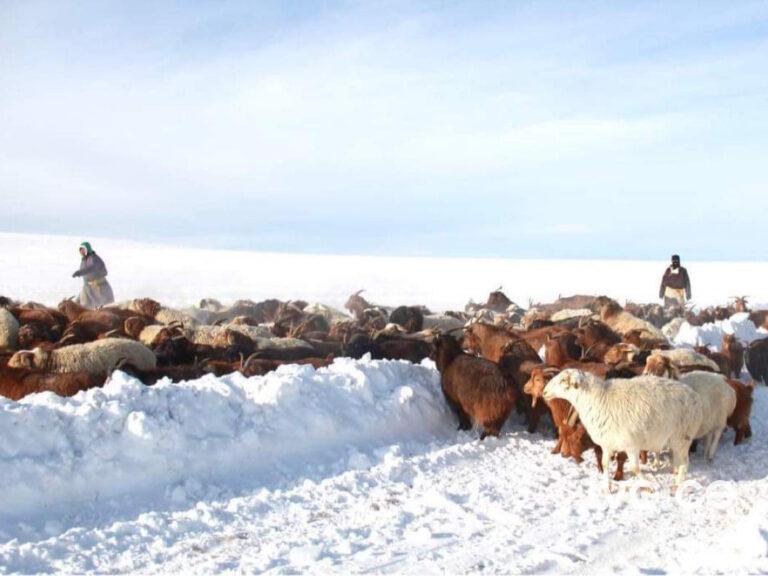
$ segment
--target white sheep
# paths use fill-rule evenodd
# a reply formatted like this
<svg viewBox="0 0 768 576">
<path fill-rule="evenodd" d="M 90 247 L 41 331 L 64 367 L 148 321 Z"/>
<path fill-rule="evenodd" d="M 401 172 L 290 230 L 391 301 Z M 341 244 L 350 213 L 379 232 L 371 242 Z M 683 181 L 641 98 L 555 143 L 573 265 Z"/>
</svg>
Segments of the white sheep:
<svg viewBox="0 0 768 576">
<path fill-rule="evenodd" d="M 680 382 L 684 383 L 689 386 L 699 394 L 703 403 L 703 416 L 701 424 L 695 438 L 704 440 L 704 453 L 709 463 L 713 460 L 721 436 L 727 425 L 727 419 L 733 412 L 736 406 L 736 393 L 727 382 L 724 375 L 701 371 L 693 371 L 680 377 Z"/>
<path fill-rule="evenodd" d="M 14 354 L 8 362 L 8 366 L 18 368 L 39 369 L 56 373 L 85 372 L 96 375 L 107 375 L 121 363 L 125 362 L 140 370 L 148 370 L 156 368 L 156 358 L 153 352 L 144 345 L 133 340 L 120 338 L 108 338 L 84 344 L 71 345 L 49 351 L 37 348 L 31 351 L 21 351 Z"/>
<path fill-rule="evenodd" d="M 550 321 L 555 322 L 555 323 L 575 318 L 589 317 L 593 315 L 593 311 L 589 309 L 585 308 L 574 309 L 566 308 L 553 313 L 550 317 Z"/>
<path fill-rule="evenodd" d="M 642 376 L 631 379 L 619 379 L 603 380 L 591 374 L 567 368 L 549 382 L 544 389 L 544 399 L 562 398 L 570 402 L 576 410 L 587 431 L 596 444 L 603 448 L 603 464 L 606 481 L 609 481 L 611 455 L 621 451 L 626 452 L 631 461 L 633 470 L 639 474 L 639 454 L 641 450 L 660 452 L 668 446 L 671 451 L 673 468 L 677 469 L 676 483 L 681 483 L 687 474 L 689 448 L 702 423 L 703 411 L 701 396 L 688 386 L 672 380 L 651 376 Z"/>
<path fill-rule="evenodd" d="M 653 350 L 652 355 L 662 356 L 668 358 L 675 368 L 682 371 L 695 367 L 706 368 L 719 372 L 719 366 L 711 359 L 704 355 L 689 349 L 681 348 L 666 350 Z"/>
<path fill-rule="evenodd" d="M 18 341 L 19 323 L 13 314 L 4 308 L 0 308 L 0 351 L 15 351 L 18 346 Z"/>
</svg>

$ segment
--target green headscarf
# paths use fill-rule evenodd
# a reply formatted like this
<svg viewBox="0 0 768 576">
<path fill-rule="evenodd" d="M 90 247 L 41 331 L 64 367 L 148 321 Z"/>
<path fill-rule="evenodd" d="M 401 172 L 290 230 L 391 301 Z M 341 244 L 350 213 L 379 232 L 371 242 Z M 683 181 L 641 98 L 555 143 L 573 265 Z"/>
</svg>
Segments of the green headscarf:
<svg viewBox="0 0 768 576">
<path fill-rule="evenodd" d="M 85 241 L 80 244 L 80 247 L 82 247 L 86 249 L 86 255 L 87 255 L 93 252 L 93 250 L 89 242 Z"/>
</svg>

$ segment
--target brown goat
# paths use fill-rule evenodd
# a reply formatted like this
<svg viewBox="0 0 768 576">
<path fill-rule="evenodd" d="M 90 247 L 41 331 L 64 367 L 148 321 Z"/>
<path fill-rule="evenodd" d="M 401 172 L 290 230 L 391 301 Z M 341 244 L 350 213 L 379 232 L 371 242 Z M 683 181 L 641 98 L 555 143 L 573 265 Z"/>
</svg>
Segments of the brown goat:
<svg viewBox="0 0 768 576">
<path fill-rule="evenodd" d="M 502 356 L 498 363 L 499 368 L 505 379 L 510 383 L 514 385 L 518 393 L 516 403 L 517 412 L 524 414 L 528 432 L 533 433 L 537 431 L 540 419 L 546 414 L 545 406 L 533 404 L 531 397 L 523 391 L 524 385 L 530 378 L 532 370 L 541 365 L 541 359 L 525 340 L 520 339 L 509 343 L 502 352 Z"/>
<path fill-rule="evenodd" d="M 106 378 L 86 373 L 53 373 L 22 368 L 14 368 L 3 366 L 0 370 L 0 394 L 12 400 L 18 400 L 30 394 L 49 391 L 62 396 L 72 396 L 83 390 L 103 386 Z"/>
<path fill-rule="evenodd" d="M 500 370 L 493 362 L 463 353 L 458 341 L 450 335 L 441 335 L 435 340 L 433 356 L 441 376 L 441 386 L 448 404 L 459 419 L 459 429 L 465 430 L 470 429 L 473 421 L 483 428 L 481 440 L 490 435 L 497 436 L 515 404 L 517 393 L 515 386 L 504 378 Z"/>
<path fill-rule="evenodd" d="M 738 340 L 734 334 L 724 334 L 721 343 L 721 353 L 728 358 L 730 371 L 726 376 L 732 376 L 738 379 L 744 367 L 744 346 Z"/>
<path fill-rule="evenodd" d="M 727 376 L 731 374 L 731 366 L 729 357 L 727 355 L 717 352 L 713 352 L 706 346 L 695 346 L 693 350 L 713 360 L 718 366 L 721 373 Z"/>
<path fill-rule="evenodd" d="M 737 445 L 743 442 L 745 438 L 750 438 L 752 434 L 750 420 L 753 398 L 754 382 L 749 385 L 747 385 L 738 380 L 730 379 L 726 380 L 736 394 L 736 406 L 733 413 L 728 418 L 727 423 L 735 432 L 734 444 Z"/>
<path fill-rule="evenodd" d="M 475 322 L 466 329 L 461 344 L 463 348 L 475 354 L 479 354 L 491 362 L 498 362 L 501 358 L 507 346 L 516 341 L 521 339 L 517 333 L 506 328 L 479 322 Z"/>
<path fill-rule="evenodd" d="M 568 401 L 561 399 L 544 400 L 551 413 L 553 422 L 558 432 L 558 442 L 551 452 L 555 454 L 559 453 L 564 457 L 572 457 L 578 464 L 583 461 L 582 453 L 592 448 L 595 452 L 597 468 L 602 474 L 602 448 L 594 443 L 572 406 Z M 543 397 L 543 390 L 549 380 L 559 373 L 559 369 L 552 367 L 538 367 L 532 371 L 530 380 L 526 384 L 524 389 L 533 399 L 534 405 Z M 623 480 L 624 475 L 623 471 L 627 456 L 624 452 L 616 454 L 617 468 L 613 479 L 617 481 Z"/>
<path fill-rule="evenodd" d="M 569 332 L 554 336 L 549 334 L 544 344 L 545 350 L 545 363 L 551 366 L 559 367 L 572 360 L 579 360 L 582 355 L 582 351 L 577 341 L 576 335 Z"/>
<path fill-rule="evenodd" d="M 606 353 L 612 346 L 621 342 L 621 337 L 603 322 L 592 320 L 586 323 L 574 331 L 578 343 L 581 347 L 583 351 L 583 359 L 602 362 Z"/>
</svg>

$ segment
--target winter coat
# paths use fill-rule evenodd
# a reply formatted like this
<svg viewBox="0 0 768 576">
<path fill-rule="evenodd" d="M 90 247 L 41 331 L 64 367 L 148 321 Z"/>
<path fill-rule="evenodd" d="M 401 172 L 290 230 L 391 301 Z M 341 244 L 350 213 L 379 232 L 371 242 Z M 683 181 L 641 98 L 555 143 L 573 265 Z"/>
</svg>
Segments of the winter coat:
<svg viewBox="0 0 768 576">
<path fill-rule="evenodd" d="M 686 295 L 686 299 L 690 300 L 691 296 L 691 291 L 690 280 L 687 271 L 684 267 L 679 267 L 675 272 L 670 265 L 666 270 L 663 276 L 659 292 L 659 298 L 663 298 L 667 287 L 679 290 L 685 290 Z"/>
</svg>

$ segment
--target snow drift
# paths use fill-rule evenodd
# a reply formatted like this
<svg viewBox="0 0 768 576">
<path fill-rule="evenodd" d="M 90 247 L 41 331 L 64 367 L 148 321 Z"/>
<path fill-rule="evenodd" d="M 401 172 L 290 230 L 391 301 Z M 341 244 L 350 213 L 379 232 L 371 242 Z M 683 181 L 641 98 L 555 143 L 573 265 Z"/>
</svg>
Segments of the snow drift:
<svg viewBox="0 0 768 576">
<path fill-rule="evenodd" d="M 33 395 L 20 402 L 0 401 L 0 454 L 5 489 L 0 492 L 0 530 L 13 533 L 15 521 L 34 522 L 35 514 L 62 516 L 81 506 L 128 494 L 185 501 L 184 486 L 192 482 L 230 486 L 263 486 L 288 475 L 306 475 L 312 465 L 325 466 L 398 441 L 421 441 L 456 430 L 440 395 L 439 376 L 433 368 L 403 362 L 338 359 L 329 367 L 315 371 L 311 366 L 284 366 L 266 376 L 247 379 L 238 374 L 220 378 L 211 376 L 175 385 L 165 380 L 150 388 L 118 371 L 104 388 L 82 392 L 71 398 L 61 398 L 49 393 Z"/>
</svg>

